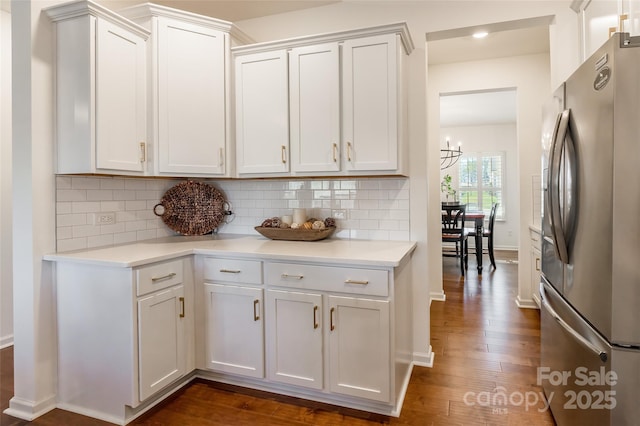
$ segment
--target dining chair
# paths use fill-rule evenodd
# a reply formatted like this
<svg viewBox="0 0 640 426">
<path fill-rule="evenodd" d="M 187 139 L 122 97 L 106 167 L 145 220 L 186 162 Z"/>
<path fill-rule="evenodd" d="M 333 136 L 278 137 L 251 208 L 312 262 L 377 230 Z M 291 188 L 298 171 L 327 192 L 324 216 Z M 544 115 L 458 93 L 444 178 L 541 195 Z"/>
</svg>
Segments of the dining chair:
<svg viewBox="0 0 640 426">
<path fill-rule="evenodd" d="M 466 218 L 466 205 L 462 204 L 454 206 L 447 206 L 444 210 L 442 221 L 442 243 L 455 243 L 455 253 L 443 250 L 443 256 L 449 256 L 459 258 L 460 262 L 461 274 L 465 276 L 465 271 L 468 267 L 468 240 L 469 232 L 464 226 Z"/>
<path fill-rule="evenodd" d="M 488 224 L 488 228 L 483 228 L 482 237 L 487 239 L 487 249 L 489 256 L 491 264 L 495 270 L 496 266 L 494 254 L 494 227 L 496 214 L 498 203 L 494 203 L 491 208 L 490 213 Z M 469 237 L 474 238 L 477 236 L 475 228 L 469 228 L 468 231 Z"/>
</svg>

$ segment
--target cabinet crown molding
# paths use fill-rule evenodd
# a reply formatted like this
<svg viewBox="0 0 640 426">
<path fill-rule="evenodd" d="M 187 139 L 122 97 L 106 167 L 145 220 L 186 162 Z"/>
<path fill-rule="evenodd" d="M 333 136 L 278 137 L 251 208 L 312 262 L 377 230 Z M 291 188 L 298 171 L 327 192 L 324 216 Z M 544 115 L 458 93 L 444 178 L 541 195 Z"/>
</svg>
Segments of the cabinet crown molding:
<svg viewBox="0 0 640 426">
<path fill-rule="evenodd" d="M 134 20 L 151 17 L 165 17 L 179 20 L 229 33 L 235 39 L 242 43 L 253 43 L 255 41 L 231 22 L 178 9 L 152 3 L 145 3 L 121 9 L 118 12 L 130 19 Z"/>
<path fill-rule="evenodd" d="M 57 22 L 88 15 L 99 17 L 126 28 L 144 39 L 148 39 L 150 35 L 150 31 L 122 16 L 90 0 L 78 0 L 67 3 L 60 4 L 43 9 L 46 14 L 53 22 Z"/>
<path fill-rule="evenodd" d="M 343 41 L 348 39 L 371 36 L 394 33 L 399 36 L 406 54 L 410 55 L 415 47 L 406 22 L 393 23 L 377 26 L 313 35 L 297 37 L 286 39 L 259 43 L 243 46 L 233 47 L 231 52 L 236 55 L 240 55 L 244 53 L 256 53 L 262 51 L 267 51 L 285 48 L 285 49 L 322 43 L 337 42 Z"/>
</svg>

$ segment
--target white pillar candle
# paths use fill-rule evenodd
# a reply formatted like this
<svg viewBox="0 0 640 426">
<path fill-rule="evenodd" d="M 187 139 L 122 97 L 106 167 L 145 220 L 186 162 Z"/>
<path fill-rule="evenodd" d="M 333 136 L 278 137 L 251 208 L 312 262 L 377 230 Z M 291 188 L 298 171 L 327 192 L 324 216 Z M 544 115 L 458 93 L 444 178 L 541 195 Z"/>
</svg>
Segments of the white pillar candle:
<svg viewBox="0 0 640 426">
<path fill-rule="evenodd" d="M 288 224 L 286 225 L 291 225 L 292 222 L 293 224 L 293 219 L 291 215 L 283 215 L 281 218 L 281 220 L 282 222 Z"/>
<path fill-rule="evenodd" d="M 293 216 L 292 221 L 293 219 L 293 223 L 301 224 L 305 222 L 307 218 L 305 209 L 294 209 Z"/>
</svg>

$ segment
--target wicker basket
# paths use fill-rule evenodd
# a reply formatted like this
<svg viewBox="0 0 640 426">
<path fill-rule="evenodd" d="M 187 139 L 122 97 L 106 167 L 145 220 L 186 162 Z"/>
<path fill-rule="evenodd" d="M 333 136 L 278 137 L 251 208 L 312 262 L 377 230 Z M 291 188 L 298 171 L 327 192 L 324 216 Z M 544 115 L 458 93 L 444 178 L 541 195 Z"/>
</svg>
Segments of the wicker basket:
<svg viewBox="0 0 640 426">
<path fill-rule="evenodd" d="M 319 230 L 314 230 L 283 228 L 274 228 L 257 226 L 254 229 L 262 235 L 270 239 L 275 240 L 304 241 L 315 241 L 322 240 L 331 236 L 337 227 L 329 227 Z"/>
<path fill-rule="evenodd" d="M 225 215 L 232 214 L 228 209 L 228 204 L 220 191 L 211 185 L 202 182 L 184 181 L 167 190 L 153 210 L 156 215 L 161 217 L 165 224 L 174 231 L 184 235 L 203 235 L 211 232 L 223 222 Z M 159 207 L 163 208 L 162 213 L 157 212 Z"/>
</svg>

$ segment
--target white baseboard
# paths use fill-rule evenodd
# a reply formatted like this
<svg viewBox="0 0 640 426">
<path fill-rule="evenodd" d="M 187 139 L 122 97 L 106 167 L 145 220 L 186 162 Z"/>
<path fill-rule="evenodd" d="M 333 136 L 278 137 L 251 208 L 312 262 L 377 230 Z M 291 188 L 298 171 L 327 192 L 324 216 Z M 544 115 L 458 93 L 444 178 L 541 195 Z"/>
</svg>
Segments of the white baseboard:
<svg viewBox="0 0 640 426">
<path fill-rule="evenodd" d="M 0 349 L 4 349 L 4 348 L 12 346 L 14 343 L 14 335 L 13 334 L 9 335 L 0 337 Z"/>
<path fill-rule="evenodd" d="M 9 402 L 9 407 L 3 412 L 6 414 L 24 420 L 31 421 L 39 417 L 56 408 L 56 396 L 54 395 L 38 403 L 13 396 Z"/>
<path fill-rule="evenodd" d="M 429 345 L 429 353 L 419 352 L 413 352 L 413 365 L 432 368 L 434 360 L 435 355 L 432 349 L 431 345 Z"/>
<path fill-rule="evenodd" d="M 442 290 L 438 292 L 430 292 L 430 300 L 429 305 L 431 305 L 431 302 L 434 301 L 442 301 L 442 302 L 446 301 L 446 296 L 443 290 Z"/>
<path fill-rule="evenodd" d="M 533 299 L 523 299 L 518 296 L 515 301 L 516 305 L 520 308 L 527 309 L 539 309 L 539 307 Z"/>
</svg>

